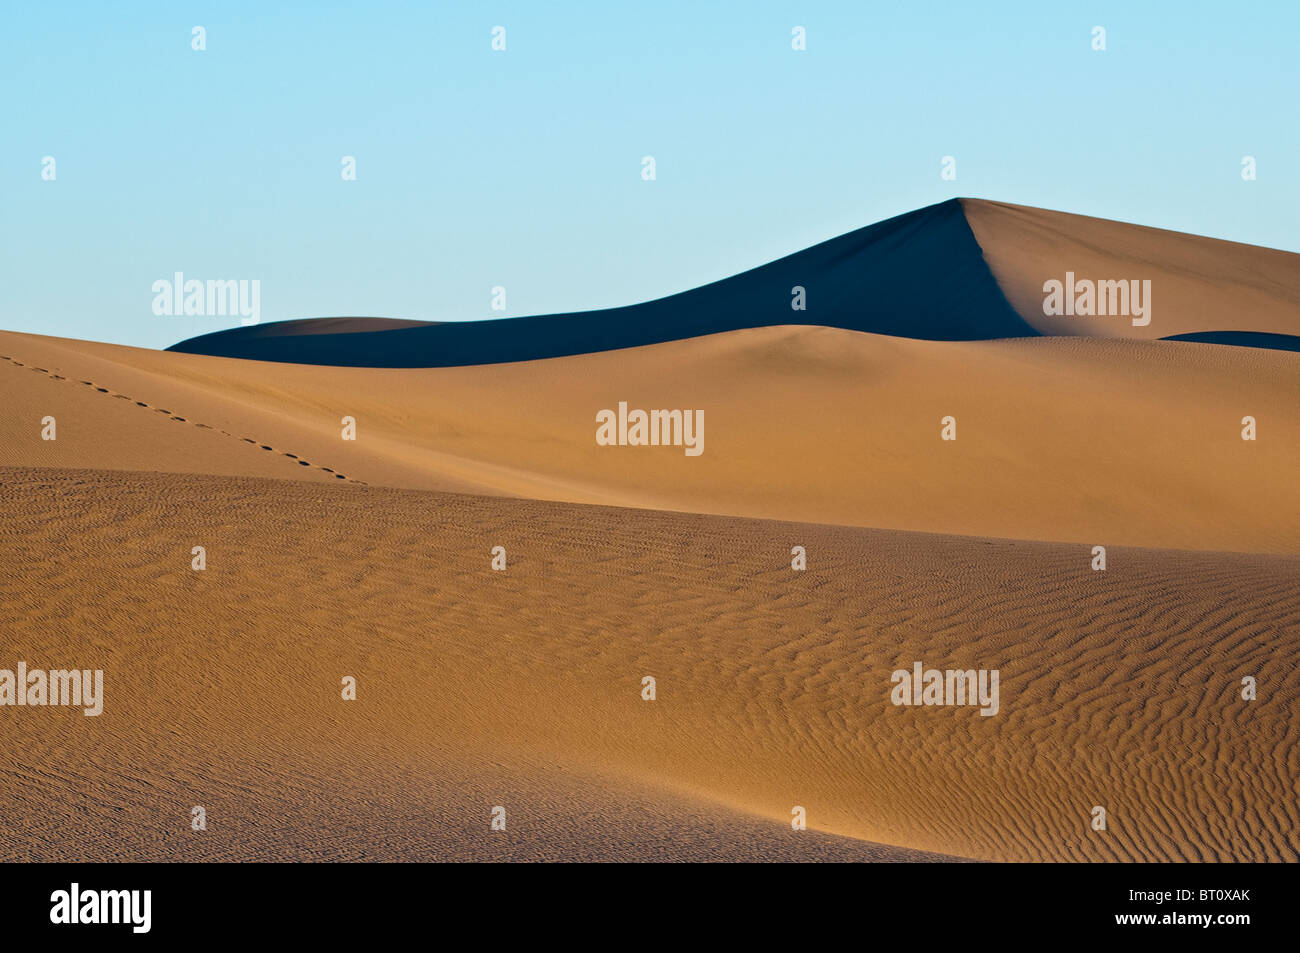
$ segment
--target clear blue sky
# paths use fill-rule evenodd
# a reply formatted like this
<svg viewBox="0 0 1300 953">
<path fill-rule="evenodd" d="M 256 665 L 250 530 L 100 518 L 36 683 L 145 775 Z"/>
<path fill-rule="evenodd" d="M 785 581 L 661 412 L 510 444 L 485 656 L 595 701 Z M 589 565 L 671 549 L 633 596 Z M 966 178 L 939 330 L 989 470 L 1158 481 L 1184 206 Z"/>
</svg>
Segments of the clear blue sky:
<svg viewBox="0 0 1300 953">
<path fill-rule="evenodd" d="M 0 328 L 156 347 L 237 323 L 237 318 L 155 317 L 151 283 L 181 270 L 189 277 L 261 279 L 263 321 L 350 313 L 448 321 L 491 317 L 491 287 L 507 287 L 507 316 L 623 305 L 699 285 L 872 222 L 957 195 L 990 197 L 1300 251 L 1299 4 L 1078 2 L 968 3 L 800 2 L 266 3 L 7 3 L 0 26 Z M 1241 156 L 1257 157 L 1258 181 L 1242 182 Z M 942 156 L 957 158 L 957 181 L 940 180 Z M 356 156 L 357 182 L 341 180 L 342 156 Z M 657 181 L 641 180 L 641 156 L 656 157 Z M 790 49 L 794 25 L 807 28 L 807 51 Z M 1107 28 L 1107 51 L 1091 50 L 1093 26 Z M 206 27 L 206 51 L 191 50 L 192 26 Z M 506 27 L 506 52 L 491 50 L 491 29 Z M 55 156 L 57 179 L 41 180 L 42 157 Z"/>
</svg>

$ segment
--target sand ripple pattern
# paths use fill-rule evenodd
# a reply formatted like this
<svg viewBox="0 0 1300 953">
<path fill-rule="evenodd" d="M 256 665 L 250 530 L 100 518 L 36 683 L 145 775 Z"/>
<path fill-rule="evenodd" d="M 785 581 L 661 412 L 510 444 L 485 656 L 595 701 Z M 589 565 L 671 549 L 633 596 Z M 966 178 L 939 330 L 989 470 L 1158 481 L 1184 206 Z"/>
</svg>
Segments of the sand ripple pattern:
<svg viewBox="0 0 1300 953">
<path fill-rule="evenodd" d="M 1107 572 L 1091 572 L 1088 546 L 947 536 L 265 479 L 4 467 L 0 547 L 0 626 L 6 634 L 3 662 L 105 668 L 107 702 L 99 719 L 64 710 L 0 710 L 6 760 L 0 774 L 4 858 L 346 859 L 624 857 L 929 859 L 919 850 L 987 860 L 1299 860 L 1300 558 L 1112 547 Z M 1002 713 L 890 705 L 890 672 L 919 660 L 934 667 L 1000 668 Z M 493 804 L 509 805 L 512 833 L 492 840 L 486 817 Z M 791 806 L 805 806 L 813 838 L 791 841 Z M 189 831 L 190 805 L 208 806 L 210 831 Z M 358 677 L 358 701 L 339 701 L 341 675 Z M 790 570 L 790 546 L 808 547 L 808 571 Z M 489 570 L 491 546 L 507 547 L 508 571 Z M 1089 830 L 1092 806 L 1107 807 L 1109 830 Z M 208 570 L 190 570 L 190 547 L 207 547 Z M 655 675 L 659 700 L 642 702 L 640 679 Z M 1258 679 L 1259 699 L 1240 700 L 1243 675 Z"/>
</svg>

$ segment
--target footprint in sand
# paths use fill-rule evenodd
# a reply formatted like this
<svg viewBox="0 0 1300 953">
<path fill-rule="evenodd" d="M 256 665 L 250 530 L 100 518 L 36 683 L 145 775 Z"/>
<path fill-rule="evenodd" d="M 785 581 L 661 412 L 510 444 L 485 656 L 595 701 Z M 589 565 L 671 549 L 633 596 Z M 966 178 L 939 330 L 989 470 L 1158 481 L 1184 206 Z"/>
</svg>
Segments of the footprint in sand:
<svg viewBox="0 0 1300 953">
<path fill-rule="evenodd" d="M 143 401 L 135 400 L 126 395 L 114 392 L 107 388 L 101 387 L 88 380 L 81 380 L 82 385 L 93 387 L 97 392 L 109 394 L 115 398 L 133 402 L 141 408 L 150 409 L 150 405 Z M 170 410 L 162 408 L 153 408 L 157 412 L 168 416 L 172 420 L 184 423 L 191 423 L 196 427 L 215 431 L 227 436 L 235 436 L 228 432 L 200 422 L 192 422 L 181 416 L 172 414 Z M 52 379 L 61 381 L 69 379 L 64 376 L 52 373 L 48 369 L 32 366 L 33 371 L 44 373 Z M 253 438 L 243 437 L 242 441 L 258 446 L 267 451 L 276 452 L 272 446 L 261 444 Z M 297 461 L 300 466 L 311 467 L 310 463 L 289 452 L 283 452 L 283 455 Z M 346 476 L 325 467 L 317 467 L 322 471 L 334 475 L 336 479 L 347 480 Z M 0 355 L 0 360 L 6 360 L 15 366 L 22 367 L 26 365 L 5 355 Z M 367 485 L 362 481 L 350 481 L 359 485 Z"/>
</svg>

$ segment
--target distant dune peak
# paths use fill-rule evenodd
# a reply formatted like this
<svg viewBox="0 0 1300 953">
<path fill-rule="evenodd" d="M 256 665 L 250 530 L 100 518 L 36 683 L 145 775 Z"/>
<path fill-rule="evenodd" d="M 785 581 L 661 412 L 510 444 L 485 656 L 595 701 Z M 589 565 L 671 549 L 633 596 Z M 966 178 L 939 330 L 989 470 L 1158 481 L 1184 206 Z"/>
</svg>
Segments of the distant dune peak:
<svg viewBox="0 0 1300 953">
<path fill-rule="evenodd" d="M 1288 350 L 1287 339 L 1300 335 L 1300 254 L 1086 216 L 991 201 L 962 199 L 962 207 L 987 263 L 1008 301 L 1037 332 L 1046 335 L 1195 340 Z"/>
<path fill-rule="evenodd" d="M 1300 255 L 1084 216 L 976 199 L 952 199 L 861 228 L 737 275 L 667 297 L 619 308 L 491 320 L 441 323 L 382 318 L 316 318 L 229 329 L 181 341 L 171 351 L 278 362 L 342 366 L 429 367 L 507 363 L 621 349 L 759 327 L 809 325 L 925 340 L 962 341 L 1049 335 L 1198 340 L 1295 350 L 1281 343 L 1300 332 Z"/>
<path fill-rule="evenodd" d="M 984 260 L 959 202 L 950 200 L 859 229 L 726 279 L 649 302 L 604 310 L 432 325 L 416 324 L 373 330 L 350 327 L 345 337 L 332 327 L 317 325 L 306 331 L 286 327 L 269 333 L 253 328 L 216 332 L 173 345 L 173 351 L 296 363 L 386 367 L 449 366 L 512 362 L 621 349 L 756 327 L 814 325 L 932 340 L 968 340 L 1035 335 L 1035 331 L 1007 303 Z"/>
</svg>

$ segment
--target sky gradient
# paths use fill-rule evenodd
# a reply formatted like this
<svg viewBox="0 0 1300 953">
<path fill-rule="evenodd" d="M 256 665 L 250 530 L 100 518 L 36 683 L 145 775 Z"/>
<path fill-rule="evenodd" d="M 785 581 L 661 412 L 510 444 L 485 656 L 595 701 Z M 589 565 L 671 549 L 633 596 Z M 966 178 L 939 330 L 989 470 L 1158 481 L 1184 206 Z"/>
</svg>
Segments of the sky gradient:
<svg viewBox="0 0 1300 953">
<path fill-rule="evenodd" d="M 341 314 L 464 320 L 626 305 L 707 283 L 883 218 L 959 195 L 1015 202 L 1300 251 L 1300 71 L 1294 67 L 1300 5 L 1183 3 L 1000 3 L 993 9 L 860 3 L 375 3 L 364 6 L 225 2 L 10 5 L 0 35 L 0 252 L 0 328 L 153 347 L 238 324 L 238 318 L 155 317 L 151 284 L 162 277 L 261 279 L 262 321 Z M 1241 180 L 1242 156 L 1256 156 L 1258 181 Z M 342 156 L 356 156 L 357 181 L 340 178 Z M 791 50 L 791 27 L 806 27 L 807 51 Z M 507 288 L 507 310 L 491 311 L 492 287 Z M 940 179 L 941 158 L 956 158 L 957 181 Z M 206 51 L 191 50 L 192 26 L 206 28 Z M 506 51 L 491 50 L 491 29 L 506 27 Z M 656 181 L 641 179 L 644 155 L 656 157 Z M 1106 52 L 1090 46 L 1095 25 L 1106 27 Z M 57 179 L 42 180 L 42 157 L 55 157 Z"/>
</svg>

